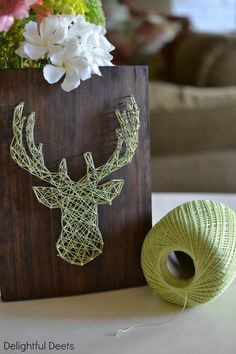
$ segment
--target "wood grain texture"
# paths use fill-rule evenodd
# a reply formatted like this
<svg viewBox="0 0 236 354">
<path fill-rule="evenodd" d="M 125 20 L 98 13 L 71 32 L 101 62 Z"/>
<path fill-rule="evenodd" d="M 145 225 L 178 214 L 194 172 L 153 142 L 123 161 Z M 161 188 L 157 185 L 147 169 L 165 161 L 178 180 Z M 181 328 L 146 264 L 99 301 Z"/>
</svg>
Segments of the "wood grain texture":
<svg viewBox="0 0 236 354">
<path fill-rule="evenodd" d="M 64 92 L 58 84 L 50 86 L 43 78 L 41 70 L 0 70 L 0 223 L 0 276 L 1 296 L 4 301 L 60 296 L 115 289 L 140 285 L 145 283 L 140 264 L 140 253 L 144 238 L 151 226 L 150 162 L 147 78 L 147 69 L 143 67 L 123 67 L 102 68 L 103 77 L 94 76 L 91 80 L 82 83 L 80 88 L 69 93 Z M 89 151 L 93 153 L 96 167 L 100 165 L 110 157 L 116 145 L 115 128 L 119 125 L 113 111 L 123 97 L 134 94 L 141 111 L 140 143 L 133 162 L 107 178 L 123 178 L 125 182 L 121 195 L 114 200 L 112 205 L 99 206 L 99 225 L 105 243 L 102 255 L 83 267 L 71 265 L 57 256 L 55 243 L 60 234 L 61 226 L 61 216 L 60 209 L 51 210 L 39 203 L 34 194 L 31 186 L 47 185 L 20 168 L 11 158 L 9 150 L 12 137 L 12 120 L 14 107 L 21 101 L 25 102 L 25 114 L 36 111 L 35 141 L 44 143 L 43 150 L 47 167 L 52 171 L 57 171 L 61 158 L 66 158 L 70 177 L 78 181 L 86 172 L 86 166 L 83 157 L 84 152 Z"/>
</svg>

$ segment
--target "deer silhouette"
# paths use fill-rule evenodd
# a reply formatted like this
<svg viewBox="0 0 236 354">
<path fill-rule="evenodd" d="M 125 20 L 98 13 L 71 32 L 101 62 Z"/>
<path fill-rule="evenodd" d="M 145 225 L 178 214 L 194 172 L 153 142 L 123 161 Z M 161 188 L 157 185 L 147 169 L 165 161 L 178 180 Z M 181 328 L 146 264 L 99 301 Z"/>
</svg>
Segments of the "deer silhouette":
<svg viewBox="0 0 236 354">
<path fill-rule="evenodd" d="M 35 113 L 31 113 L 27 119 L 23 115 L 24 103 L 20 103 L 14 110 L 13 125 L 13 137 L 10 148 L 11 156 L 16 163 L 31 174 L 52 185 L 52 187 L 33 187 L 34 192 L 39 202 L 51 209 L 56 208 L 61 208 L 61 220 L 62 230 L 56 244 L 58 255 L 67 262 L 78 265 L 84 265 L 102 253 L 103 245 L 103 238 L 98 226 L 98 204 L 112 204 L 113 199 L 120 194 L 124 181 L 120 179 L 114 179 L 104 183 L 100 182 L 110 174 L 131 162 L 135 154 L 138 144 L 138 133 L 140 125 L 139 116 L 139 109 L 133 96 L 130 96 L 124 101 L 122 107 L 115 111 L 120 127 L 116 129 L 117 145 L 113 153 L 104 165 L 95 168 L 95 166 L 91 152 L 85 152 L 84 157 L 87 167 L 87 174 L 77 182 L 71 180 L 68 174 L 66 160 L 64 159 L 60 162 L 58 172 L 50 172 L 45 165 L 42 149 L 43 144 L 35 144 L 34 139 Z M 24 146 L 23 133 L 25 130 L 27 150 Z"/>
</svg>

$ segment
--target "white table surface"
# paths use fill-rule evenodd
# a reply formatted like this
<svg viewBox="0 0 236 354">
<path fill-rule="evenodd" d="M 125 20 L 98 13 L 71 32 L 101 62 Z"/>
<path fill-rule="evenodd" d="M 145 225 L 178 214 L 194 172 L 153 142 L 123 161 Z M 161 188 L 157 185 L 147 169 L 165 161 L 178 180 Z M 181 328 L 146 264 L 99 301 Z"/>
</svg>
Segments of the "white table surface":
<svg viewBox="0 0 236 354">
<path fill-rule="evenodd" d="M 117 329 L 126 327 L 135 323 L 160 322 L 176 316 L 181 310 L 178 306 L 166 303 L 153 294 L 149 287 L 142 287 L 117 291 L 86 295 L 52 299 L 5 303 L 0 303 L 0 353 L 23 353 L 18 349 L 4 349 L 4 342 L 25 344 L 27 341 L 31 344 L 37 341 L 42 345 L 45 340 L 47 348 L 50 342 L 62 344 L 70 343 L 75 346 L 75 350 L 28 350 L 24 353 L 52 353 L 111 354 L 226 354 L 236 354 L 236 282 L 234 282 L 223 295 L 210 303 L 186 310 L 182 315 L 173 321 L 157 327 L 138 328 L 123 336 L 117 338 L 113 335 Z M 230 206 L 236 211 L 236 195 L 174 194 L 158 194 L 153 196 L 153 222 L 155 222 L 166 213 L 178 205 L 188 200 L 199 199 L 207 199 L 218 200 Z"/>
</svg>

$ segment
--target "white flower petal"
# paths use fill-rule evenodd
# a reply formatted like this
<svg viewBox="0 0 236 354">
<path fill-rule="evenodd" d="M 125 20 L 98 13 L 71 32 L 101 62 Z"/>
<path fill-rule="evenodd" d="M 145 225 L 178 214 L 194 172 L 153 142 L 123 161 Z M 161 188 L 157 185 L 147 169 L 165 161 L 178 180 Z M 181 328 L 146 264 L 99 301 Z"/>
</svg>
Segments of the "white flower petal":
<svg viewBox="0 0 236 354">
<path fill-rule="evenodd" d="M 108 60 L 112 60 L 113 56 L 109 53 L 105 51 L 101 48 L 94 48 L 92 52 L 94 56 L 103 58 Z"/>
<path fill-rule="evenodd" d="M 78 56 L 78 55 L 80 51 L 80 45 L 78 41 L 79 40 L 74 39 L 70 39 L 72 40 L 67 41 L 65 45 L 66 50 L 65 55 L 69 58 L 73 57 Z"/>
<path fill-rule="evenodd" d="M 96 74 L 97 75 L 102 76 L 101 72 L 98 66 L 99 65 L 93 65 L 92 68 L 92 73 Z"/>
<path fill-rule="evenodd" d="M 89 36 L 90 34 L 95 35 L 97 34 L 95 28 L 94 30 L 94 26 L 97 27 L 99 26 L 97 26 L 85 21 L 85 19 L 79 15 L 75 18 L 74 25 L 70 27 L 68 35 L 71 39 L 72 38 L 76 36 L 78 37 L 80 36 L 82 40 L 83 40 Z"/>
<path fill-rule="evenodd" d="M 43 19 L 40 24 L 40 35 L 42 39 L 43 40 L 47 39 L 55 32 L 56 28 L 56 17 L 54 16 L 50 16 Z"/>
<path fill-rule="evenodd" d="M 100 46 L 101 46 L 103 50 L 109 51 L 109 52 L 114 50 L 115 48 L 107 39 L 106 37 L 102 36 L 100 36 Z"/>
<path fill-rule="evenodd" d="M 61 44 L 52 44 L 54 45 L 50 45 L 46 48 L 48 48 L 48 55 L 49 57 L 64 50 L 64 46 Z"/>
<path fill-rule="evenodd" d="M 47 17 L 41 22 L 40 27 L 40 35 L 42 39 L 43 42 L 47 42 L 49 44 L 61 43 L 65 40 L 68 30 L 68 26 L 64 20 L 60 21 L 60 16 L 51 16 Z"/>
<path fill-rule="evenodd" d="M 69 92 L 74 89 L 78 87 L 80 84 L 80 78 L 76 70 L 72 69 L 67 71 L 66 70 L 66 75 L 64 80 L 61 86 L 64 91 Z"/>
<path fill-rule="evenodd" d="M 26 24 L 24 33 L 23 34 L 24 38 L 29 42 L 36 45 L 41 45 L 42 41 L 41 42 L 41 38 L 38 32 L 37 25 L 37 23 L 32 21 L 30 21 L 30 22 Z"/>
<path fill-rule="evenodd" d="M 85 44 L 86 46 L 91 48 L 98 47 L 99 45 L 100 40 L 98 35 L 96 33 L 92 32 L 90 32 L 85 39 L 86 39 L 86 44 Z"/>
<path fill-rule="evenodd" d="M 112 62 L 108 61 L 105 61 L 103 66 L 115 66 Z"/>
<path fill-rule="evenodd" d="M 74 19 L 74 22 L 77 23 L 86 23 L 86 22 L 85 18 L 81 15 L 77 15 Z"/>
<path fill-rule="evenodd" d="M 66 39 L 68 31 L 68 29 L 67 27 L 59 26 L 53 34 L 48 39 L 48 41 L 50 44 L 61 43 Z"/>
<path fill-rule="evenodd" d="M 23 58 L 30 59 L 32 59 L 25 53 L 24 48 L 24 42 L 20 42 L 20 47 L 16 50 L 15 51 L 16 54 Z"/>
<path fill-rule="evenodd" d="M 87 65 L 92 66 L 94 62 L 94 59 L 92 55 L 91 56 L 89 52 L 87 52 L 84 51 L 80 53 L 80 55 L 81 61 L 85 64 L 83 65 Z"/>
<path fill-rule="evenodd" d="M 50 46 L 49 49 L 49 55 L 51 62 L 55 65 L 60 66 L 64 63 L 73 59 L 71 58 L 77 58 L 79 55 L 79 46 L 78 41 L 73 39 L 73 40 L 68 41 L 64 46 L 65 47 L 59 46 Z"/>
<path fill-rule="evenodd" d="M 43 72 L 43 74 L 46 81 L 51 84 L 58 82 L 62 77 L 65 73 L 65 69 L 63 68 L 54 66 L 50 64 L 48 64 L 44 67 Z"/>
<path fill-rule="evenodd" d="M 79 73 L 81 80 L 84 81 L 91 78 L 92 72 L 91 68 L 90 66 L 86 66 L 88 67 L 80 68 Z"/>
<path fill-rule="evenodd" d="M 73 21 L 74 22 L 76 18 L 76 16 L 74 15 L 61 15 L 60 17 L 59 15 L 59 20 L 62 24 L 62 21 L 66 27 L 67 25 L 67 27 L 71 25 Z"/>
<path fill-rule="evenodd" d="M 94 23 L 93 27 L 94 25 L 94 31 L 98 32 L 100 35 L 104 36 L 106 34 L 106 30 L 105 27 L 104 27 L 100 25 L 95 25 Z"/>
<path fill-rule="evenodd" d="M 61 50 L 61 51 L 57 53 L 52 53 L 54 54 L 50 55 L 50 59 L 53 65 L 60 66 L 62 66 L 65 61 L 66 58 L 65 53 L 66 50 L 65 49 Z"/>
<path fill-rule="evenodd" d="M 77 56 L 79 57 L 74 57 L 70 58 L 69 62 L 66 62 L 70 64 L 68 65 L 76 70 L 80 70 L 82 68 L 86 68 L 88 65 L 87 61 L 85 60 L 84 59 L 82 56 Z"/>
<path fill-rule="evenodd" d="M 23 46 L 23 49 L 27 56 L 28 55 L 31 59 L 36 60 L 41 58 L 47 53 L 48 49 L 46 47 L 34 45 L 26 42 Z"/>
</svg>

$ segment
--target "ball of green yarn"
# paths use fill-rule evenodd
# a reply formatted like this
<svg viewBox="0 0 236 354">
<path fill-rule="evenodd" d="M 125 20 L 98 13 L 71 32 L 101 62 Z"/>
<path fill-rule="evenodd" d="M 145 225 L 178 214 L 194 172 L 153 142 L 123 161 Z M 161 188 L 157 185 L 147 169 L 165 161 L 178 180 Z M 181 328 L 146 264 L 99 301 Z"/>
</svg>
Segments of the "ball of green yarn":
<svg viewBox="0 0 236 354">
<path fill-rule="evenodd" d="M 193 306 L 211 301 L 222 293 L 230 284 L 236 276 L 236 215 L 234 211 L 228 207 L 218 202 L 206 200 L 207 201 L 196 201 L 188 202 L 176 208 L 169 213 L 151 229 L 146 238 L 143 245 L 141 258 L 142 268 L 146 279 L 151 288 L 156 292 L 164 299 L 169 302 L 181 305 Z M 181 270 L 181 262 L 178 262 L 178 257 L 183 262 L 182 269 L 186 274 L 190 271 L 189 276 L 178 276 L 173 271 L 178 265 Z M 171 257 L 175 256 L 175 268 L 173 261 L 171 262 Z"/>
</svg>

